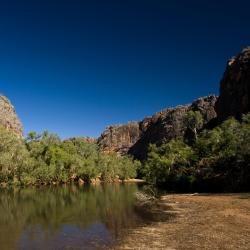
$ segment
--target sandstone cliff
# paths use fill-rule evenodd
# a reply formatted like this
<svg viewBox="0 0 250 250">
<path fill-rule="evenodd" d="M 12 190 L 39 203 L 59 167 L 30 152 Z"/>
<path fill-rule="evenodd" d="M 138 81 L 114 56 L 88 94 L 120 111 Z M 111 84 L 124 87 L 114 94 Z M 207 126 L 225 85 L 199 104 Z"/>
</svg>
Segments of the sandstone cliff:
<svg viewBox="0 0 250 250">
<path fill-rule="evenodd" d="M 188 111 L 200 111 L 203 117 L 204 121 L 203 127 L 212 127 L 215 125 L 231 116 L 233 116 L 240 120 L 242 114 L 250 112 L 250 47 L 247 47 L 237 56 L 229 60 L 226 70 L 220 84 L 220 95 L 218 99 L 216 96 L 211 96 L 200 98 L 192 103 L 191 105 L 177 106 L 177 107 L 164 110 L 155 114 L 151 117 L 146 118 L 140 122 L 136 122 L 127 125 L 113 126 L 107 128 L 98 141 L 99 145 L 107 152 L 114 151 L 123 154 L 128 153 L 139 159 L 145 159 L 149 143 L 160 144 L 175 138 L 183 138 L 188 141 L 193 138 L 192 132 L 187 129 L 184 124 L 184 117 Z"/>
<path fill-rule="evenodd" d="M 104 152 L 116 152 L 122 154 L 126 154 L 128 151 L 140 137 L 141 133 L 138 122 L 129 122 L 128 124 L 124 125 L 116 125 L 107 127 L 106 129 L 98 140 L 98 143 L 101 147 Z"/>
<path fill-rule="evenodd" d="M 147 153 L 147 149 L 150 143 L 160 144 L 175 138 L 182 137 L 189 137 L 190 135 L 184 124 L 184 119 L 187 112 L 191 110 L 194 111 L 200 111 L 204 119 L 204 125 L 216 117 L 216 113 L 214 107 L 218 97 L 212 96 L 207 96 L 209 97 L 200 98 L 192 103 L 191 105 L 177 106 L 178 107 L 164 110 L 155 114 L 151 117 L 146 118 L 140 122 L 132 122 L 125 125 L 111 126 L 107 128 L 98 140 L 98 143 L 105 152 L 117 152 L 121 154 L 129 153 L 139 159 L 145 159 Z"/>
<path fill-rule="evenodd" d="M 241 52 L 237 57 L 233 57 L 228 63 L 226 70 L 220 84 L 220 95 L 218 101 L 216 105 L 216 112 L 217 110 L 219 120 L 222 121 L 229 117 L 229 116 L 233 116 L 237 118 L 240 118 L 242 114 L 250 112 L 250 47 L 247 47 L 241 51 Z"/>
<path fill-rule="evenodd" d="M 203 117 L 205 126 L 214 119 L 216 118 L 216 113 L 214 109 L 215 104 L 217 100 L 217 96 L 207 96 L 209 97 L 200 98 L 192 103 L 191 105 L 178 106 L 174 108 L 167 109 L 155 114 L 152 118 L 147 128 L 141 135 L 137 142 L 129 149 L 128 153 L 139 159 L 146 159 L 147 151 L 149 144 L 155 144 L 159 145 L 172 139 L 180 138 L 184 138 L 186 140 L 191 140 L 194 135 L 189 131 L 185 125 L 184 120 L 187 112 L 192 111 L 200 111 Z M 143 120 L 141 124 L 145 123 Z"/>
<path fill-rule="evenodd" d="M 14 108 L 8 99 L 4 96 L 0 96 L 0 124 L 10 131 L 11 131 L 19 137 L 21 137 L 23 136 L 23 132 L 22 125 L 20 121 L 17 116 L 16 112 Z"/>
</svg>

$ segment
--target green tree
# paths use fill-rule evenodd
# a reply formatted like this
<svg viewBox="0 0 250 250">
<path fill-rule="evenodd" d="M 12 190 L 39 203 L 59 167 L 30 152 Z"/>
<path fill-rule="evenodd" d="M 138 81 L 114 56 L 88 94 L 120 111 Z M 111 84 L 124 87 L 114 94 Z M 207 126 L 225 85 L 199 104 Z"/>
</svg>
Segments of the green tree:
<svg viewBox="0 0 250 250">
<path fill-rule="evenodd" d="M 89 183 L 92 179 L 101 177 L 103 181 L 110 182 L 118 178 L 124 179 L 136 176 L 136 166 L 139 164 L 128 157 L 121 157 L 116 154 L 105 154 L 100 151 L 96 143 L 92 143 L 84 138 L 73 138 L 62 141 L 60 139 L 57 135 L 48 133 L 46 130 L 42 135 L 38 135 L 32 132 L 28 136 L 26 140 L 27 147 L 31 156 L 34 160 L 35 164 L 34 170 L 31 174 L 35 179 L 39 183 L 65 182 L 73 180 L 77 180 L 80 178 Z"/>
<path fill-rule="evenodd" d="M 156 147 L 156 145 L 150 145 L 148 159 L 145 165 L 144 170 L 145 175 L 148 182 L 159 185 L 163 185 L 170 186 L 167 184 L 174 183 L 181 176 L 187 173 L 192 164 L 195 159 L 194 153 L 191 147 L 187 145 L 181 140 L 173 140 L 169 142 L 160 146 L 161 147 Z"/>
<path fill-rule="evenodd" d="M 16 136 L 9 131 L 7 131 L 4 127 L 0 126 L 0 182 L 10 182 L 21 183 L 22 175 L 23 173 L 28 172 L 31 164 L 31 160 L 30 159 L 29 154 L 22 139 L 17 138 Z"/>
<path fill-rule="evenodd" d="M 198 111 L 188 111 L 186 115 L 184 121 L 185 126 L 193 132 L 194 136 L 194 140 L 196 141 L 198 137 L 198 130 L 202 128 L 203 124 L 204 123 L 202 114 Z"/>
<path fill-rule="evenodd" d="M 247 189 L 247 184 L 250 180 L 249 154 L 250 142 L 250 127 L 247 117 L 244 118 L 242 123 L 233 118 L 227 120 L 212 130 L 206 130 L 200 135 L 194 147 L 200 159 L 198 166 L 200 170 L 200 177 L 201 181 L 208 180 L 211 186 L 211 181 L 218 186 L 217 189 L 238 190 L 242 190 Z"/>
</svg>

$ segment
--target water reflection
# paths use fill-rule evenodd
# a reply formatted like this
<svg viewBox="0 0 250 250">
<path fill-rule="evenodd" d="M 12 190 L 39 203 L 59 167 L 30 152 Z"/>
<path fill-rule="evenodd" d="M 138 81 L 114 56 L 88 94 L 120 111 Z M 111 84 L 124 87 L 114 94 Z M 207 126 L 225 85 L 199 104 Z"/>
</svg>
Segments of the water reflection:
<svg viewBox="0 0 250 250">
<path fill-rule="evenodd" d="M 132 227 L 141 222 L 142 220 L 135 211 L 134 206 L 134 193 L 138 188 L 136 184 L 122 185 L 118 185 L 90 186 L 79 187 L 75 186 L 34 188 L 5 190 L 0 190 L 0 242 L 1 250 L 18 249 L 100 249 L 113 244 L 120 234 L 124 232 L 124 229 Z"/>
</svg>

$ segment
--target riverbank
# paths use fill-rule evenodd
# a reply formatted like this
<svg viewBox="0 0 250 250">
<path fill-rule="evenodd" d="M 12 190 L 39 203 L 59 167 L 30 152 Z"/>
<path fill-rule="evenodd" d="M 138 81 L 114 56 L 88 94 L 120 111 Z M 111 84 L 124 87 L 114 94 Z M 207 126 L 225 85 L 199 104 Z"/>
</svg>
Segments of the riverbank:
<svg viewBox="0 0 250 250">
<path fill-rule="evenodd" d="M 80 178 L 76 181 L 72 180 L 67 182 L 54 182 L 50 183 L 32 184 L 20 185 L 20 183 L 15 184 L 12 183 L 10 184 L 2 182 L 0 184 L 0 188 L 17 187 L 23 187 L 21 188 L 30 187 L 34 187 L 53 186 L 57 186 L 78 184 L 79 186 L 86 185 L 90 185 L 109 184 L 130 184 L 128 183 L 135 184 L 141 184 L 146 183 L 146 181 L 142 179 L 135 179 L 137 178 L 121 180 L 122 179 L 115 179 L 111 181 L 104 181 L 99 178 L 94 178 L 87 182 Z"/>
<path fill-rule="evenodd" d="M 179 249 L 183 250 L 200 249 L 214 250 L 219 249 L 250 249 L 250 193 L 246 194 L 204 194 L 186 195 L 176 194 L 163 196 L 160 201 L 162 205 L 166 207 L 165 211 L 171 213 L 175 216 L 170 216 L 168 221 L 154 223 L 135 229 L 131 229 L 126 236 L 120 240 L 119 245 L 113 248 L 114 250 L 137 249 L 145 249 L 156 250 L 160 249 L 168 250 Z"/>
</svg>

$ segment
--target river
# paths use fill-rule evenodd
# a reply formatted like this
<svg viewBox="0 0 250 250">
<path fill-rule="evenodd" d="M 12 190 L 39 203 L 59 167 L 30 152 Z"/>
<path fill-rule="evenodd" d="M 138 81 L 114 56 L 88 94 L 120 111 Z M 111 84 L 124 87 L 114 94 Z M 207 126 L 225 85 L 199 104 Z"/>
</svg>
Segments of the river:
<svg viewBox="0 0 250 250">
<path fill-rule="evenodd" d="M 86 186 L 59 186 L 53 187 L 0 189 L 0 250 L 25 249 L 25 250 L 56 249 L 105 249 L 117 243 L 118 239 L 130 229 L 146 221 L 143 217 L 136 212 L 135 206 L 135 198 L 134 194 L 138 189 L 138 185 L 134 184 L 106 184 L 108 185 Z"/>
</svg>

